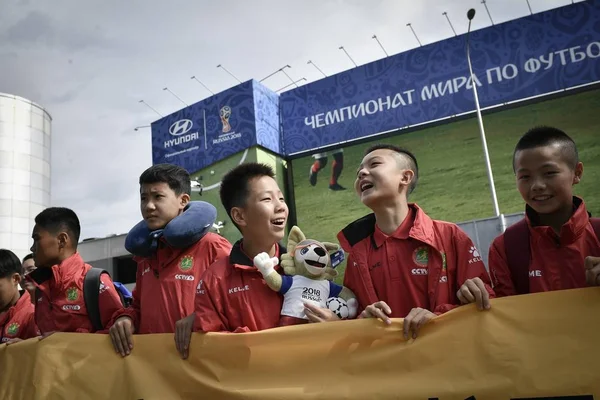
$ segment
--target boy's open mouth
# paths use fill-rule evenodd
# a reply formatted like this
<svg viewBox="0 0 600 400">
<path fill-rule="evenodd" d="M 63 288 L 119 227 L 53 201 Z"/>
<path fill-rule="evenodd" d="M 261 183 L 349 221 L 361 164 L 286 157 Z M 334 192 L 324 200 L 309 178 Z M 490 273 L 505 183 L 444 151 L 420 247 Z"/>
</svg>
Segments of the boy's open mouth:
<svg viewBox="0 0 600 400">
<path fill-rule="evenodd" d="M 369 182 L 365 182 L 360 185 L 361 194 L 363 192 L 364 192 L 369 189 L 373 188 L 373 184 Z"/>
<path fill-rule="evenodd" d="M 277 226 L 283 226 L 285 223 L 285 219 L 283 218 L 276 218 L 278 219 L 271 220 L 271 223 Z"/>
</svg>

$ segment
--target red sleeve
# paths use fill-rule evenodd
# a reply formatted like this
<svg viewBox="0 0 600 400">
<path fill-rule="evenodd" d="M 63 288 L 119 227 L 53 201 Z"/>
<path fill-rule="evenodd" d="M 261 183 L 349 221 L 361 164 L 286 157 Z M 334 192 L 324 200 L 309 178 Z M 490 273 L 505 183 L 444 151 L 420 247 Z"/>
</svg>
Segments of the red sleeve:
<svg viewBox="0 0 600 400">
<path fill-rule="evenodd" d="M 516 291 L 513 283 L 504 248 L 504 236 L 500 234 L 492 243 L 490 247 L 488 259 L 490 274 L 492 279 L 493 287 L 497 297 L 502 297 L 516 295 Z"/>
<path fill-rule="evenodd" d="M 122 308 L 113 313 L 111 320 L 109 324 L 105 325 L 108 329 L 114 324 L 117 319 L 123 316 L 127 316 L 131 318 L 136 332 L 139 330 L 140 314 L 140 296 L 142 280 L 142 272 L 144 267 L 143 263 L 138 262 L 137 270 L 136 275 L 136 284 L 134 289 L 132 293 L 132 302 L 130 306 L 126 308 Z"/>
<path fill-rule="evenodd" d="M 492 288 L 490 277 L 486 269 L 480 254 L 472 241 L 466 233 L 456 226 L 453 232 L 454 249 L 456 256 L 456 281 L 454 287 L 457 290 L 464 284 L 466 280 L 478 277 L 483 281 L 491 299 L 496 296 Z M 439 315 L 461 305 L 455 293 L 450 293 L 450 298 L 454 298 L 454 304 L 441 304 L 436 306 L 433 312 Z"/>
<path fill-rule="evenodd" d="M 107 333 L 109 325 L 114 314 L 124 309 L 121 299 L 118 292 L 109 276 L 106 274 L 102 274 L 100 278 L 100 286 L 98 299 L 100 315 L 102 323 L 106 328 L 98 333 Z"/>
<path fill-rule="evenodd" d="M 40 331 L 37 326 L 35 320 L 35 316 L 34 309 L 32 306 L 31 312 L 27 314 L 23 321 L 24 328 L 18 337 L 24 340 L 36 337 L 41 335 Z"/>
<path fill-rule="evenodd" d="M 209 256 L 209 261 L 207 265 L 210 265 L 221 258 L 228 257 L 231 251 L 232 247 L 231 243 L 225 238 L 219 235 L 214 234 L 214 240 L 211 240 L 210 246 L 208 250 Z"/>
<path fill-rule="evenodd" d="M 349 253 L 346 262 L 346 268 L 344 272 L 344 276 L 343 285 L 352 291 L 355 295 L 359 304 L 357 314 L 358 317 L 368 305 L 368 300 L 364 294 L 363 295 L 362 286 L 360 282 L 361 277 L 360 276 L 358 267 L 354 266 L 352 257 Z"/>
<path fill-rule="evenodd" d="M 246 327 L 239 327 L 232 331 L 230 329 L 227 318 L 224 311 L 222 293 L 220 289 L 220 282 L 209 269 L 203 274 L 199 285 L 196 290 L 195 307 L 195 318 L 194 331 L 209 332 L 229 332 L 240 333 L 251 331 Z"/>
</svg>

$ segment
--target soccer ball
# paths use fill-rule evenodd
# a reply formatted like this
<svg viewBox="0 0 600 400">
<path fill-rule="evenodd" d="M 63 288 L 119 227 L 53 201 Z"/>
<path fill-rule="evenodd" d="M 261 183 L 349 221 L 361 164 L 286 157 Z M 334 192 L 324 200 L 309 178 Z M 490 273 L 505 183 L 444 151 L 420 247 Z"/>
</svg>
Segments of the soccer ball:
<svg viewBox="0 0 600 400">
<path fill-rule="evenodd" d="M 331 297 L 326 301 L 326 305 L 328 309 L 335 313 L 340 319 L 347 319 L 349 315 L 349 310 L 346 302 L 344 299 L 337 297 Z"/>
<path fill-rule="evenodd" d="M 215 173 L 214 169 L 213 171 L 212 169 L 210 172 L 211 175 L 214 175 Z"/>
</svg>

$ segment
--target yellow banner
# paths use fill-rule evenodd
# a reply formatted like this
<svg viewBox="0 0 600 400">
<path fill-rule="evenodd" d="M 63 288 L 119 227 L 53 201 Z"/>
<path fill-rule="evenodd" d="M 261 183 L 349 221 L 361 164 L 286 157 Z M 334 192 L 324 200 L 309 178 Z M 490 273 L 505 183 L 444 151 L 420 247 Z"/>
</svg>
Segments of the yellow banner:
<svg viewBox="0 0 600 400">
<path fill-rule="evenodd" d="M 600 399 L 600 287 L 499 299 L 494 300 L 490 312 L 477 312 L 473 306 L 461 307 L 438 318 L 423 328 L 420 338 L 404 342 L 401 333 L 401 320 L 396 320 L 389 328 L 374 320 L 360 320 L 289 327 L 248 334 L 193 334 L 189 360 L 181 360 L 175 349 L 173 335 L 135 335 L 135 347 L 131 355 L 124 359 L 115 353 L 107 335 L 55 334 L 40 342 L 32 340 L 10 346 L 0 346 L 0 399 L 145 399 L 411 399 L 474 399 L 478 400 L 569 397 L 575 399 Z"/>
</svg>

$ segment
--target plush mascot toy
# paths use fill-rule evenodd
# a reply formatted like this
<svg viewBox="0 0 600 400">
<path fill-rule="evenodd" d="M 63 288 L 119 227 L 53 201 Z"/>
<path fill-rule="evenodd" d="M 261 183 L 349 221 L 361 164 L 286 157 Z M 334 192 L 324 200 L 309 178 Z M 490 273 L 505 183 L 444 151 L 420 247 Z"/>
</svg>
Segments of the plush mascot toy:
<svg viewBox="0 0 600 400">
<path fill-rule="evenodd" d="M 254 264 L 262 274 L 267 284 L 272 290 L 277 291 L 284 296 L 280 322 L 281 326 L 305 323 L 309 321 L 304 312 L 304 303 L 310 303 L 323 308 L 328 307 L 342 319 L 356 317 L 358 303 L 352 291 L 330 281 L 337 275 L 337 271 L 331 266 L 331 258 L 329 252 L 338 250 L 340 246 L 330 243 L 323 243 L 307 238 L 298 227 L 294 226 L 290 232 L 288 240 L 288 253 L 281 255 L 281 265 L 285 275 L 280 275 L 274 268 L 279 262 L 276 256 L 272 258 L 266 253 L 260 253 L 254 259 Z"/>
</svg>

